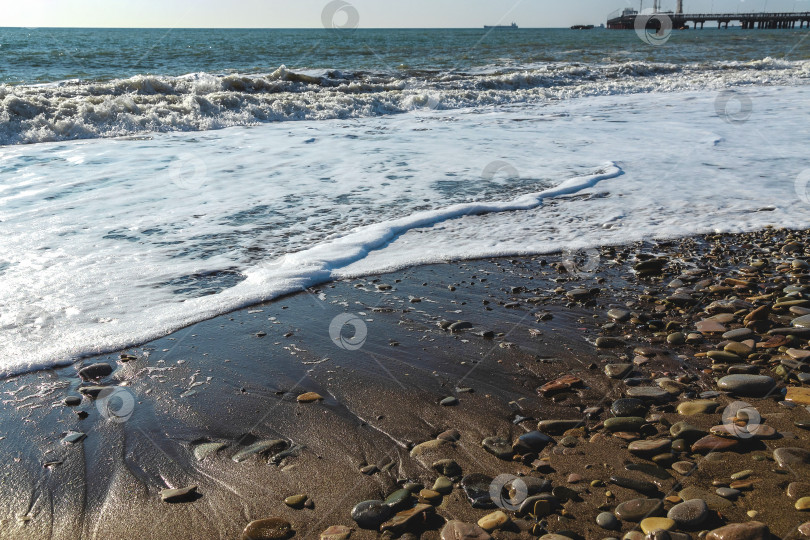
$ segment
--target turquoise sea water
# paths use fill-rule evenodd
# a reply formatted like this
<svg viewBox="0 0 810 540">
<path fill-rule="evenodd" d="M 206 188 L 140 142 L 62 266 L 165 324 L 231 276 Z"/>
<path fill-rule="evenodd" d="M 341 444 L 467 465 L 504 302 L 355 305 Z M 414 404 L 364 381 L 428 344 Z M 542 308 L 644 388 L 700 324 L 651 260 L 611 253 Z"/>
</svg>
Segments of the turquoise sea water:
<svg viewBox="0 0 810 540">
<path fill-rule="evenodd" d="M 100 81 L 146 74 L 174 76 L 197 72 L 221 74 L 271 72 L 281 65 L 294 69 L 305 69 L 425 74 L 517 67 L 546 62 L 589 63 L 641 61 L 682 64 L 718 61 L 749 61 L 768 57 L 796 60 L 810 59 L 810 46 L 798 43 L 807 30 L 782 30 L 754 31 L 705 29 L 675 32 L 665 46 L 652 47 L 640 40 L 633 31 L 542 29 L 497 30 L 489 33 L 483 29 L 452 30 L 253 30 L 179 29 L 106 29 L 2 28 L 0 34 L 0 82 L 11 84 L 51 82 L 69 79 Z"/>
</svg>

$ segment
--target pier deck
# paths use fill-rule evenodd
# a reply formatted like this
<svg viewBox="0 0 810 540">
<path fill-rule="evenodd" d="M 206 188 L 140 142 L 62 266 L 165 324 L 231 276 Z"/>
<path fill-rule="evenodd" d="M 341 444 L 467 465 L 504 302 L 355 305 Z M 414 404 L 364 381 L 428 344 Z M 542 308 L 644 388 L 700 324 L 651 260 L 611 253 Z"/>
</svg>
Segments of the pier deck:
<svg viewBox="0 0 810 540">
<path fill-rule="evenodd" d="M 667 17 L 672 21 L 672 28 L 676 29 L 689 27 L 702 29 L 707 22 L 717 22 L 719 28 L 728 28 L 729 22 L 738 21 L 743 29 L 779 29 L 802 28 L 810 28 L 810 12 L 756 13 L 695 14 L 663 13 L 622 15 L 609 18 L 606 26 L 610 29 L 634 29 L 637 17 L 648 17 L 647 27 L 657 28 L 661 25 L 660 18 Z"/>
</svg>

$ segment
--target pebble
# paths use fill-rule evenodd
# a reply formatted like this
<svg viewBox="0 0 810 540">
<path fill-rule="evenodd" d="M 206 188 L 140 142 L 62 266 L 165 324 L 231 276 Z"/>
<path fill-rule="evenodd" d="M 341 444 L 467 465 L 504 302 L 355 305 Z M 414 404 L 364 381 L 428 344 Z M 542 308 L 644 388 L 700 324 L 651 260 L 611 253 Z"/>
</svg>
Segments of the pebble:
<svg viewBox="0 0 810 540">
<path fill-rule="evenodd" d="M 633 369 L 633 364 L 629 363 L 620 363 L 616 364 L 607 364 L 604 369 L 605 374 L 609 377 L 616 379 L 620 379 L 624 377 L 629 374 Z"/>
<path fill-rule="evenodd" d="M 64 444 L 75 444 L 82 441 L 86 436 L 86 434 L 79 432 L 74 431 L 70 431 L 62 438 L 61 442 Z"/>
<path fill-rule="evenodd" d="M 810 328 L 810 314 L 806 315 L 803 315 L 799 317 L 792 320 L 791 322 L 792 326 L 802 328 Z"/>
<path fill-rule="evenodd" d="M 307 500 L 308 499 L 307 495 L 300 494 L 298 495 L 293 495 L 288 497 L 284 499 L 284 503 L 288 506 L 292 508 L 302 508 Z"/>
<path fill-rule="evenodd" d="M 658 494 L 658 488 L 654 483 L 643 480 L 617 476 L 610 476 L 610 483 L 629 489 L 630 489 L 649 496 Z"/>
<path fill-rule="evenodd" d="M 643 519 L 640 523 L 640 527 L 645 534 L 648 534 L 654 531 L 661 529 L 668 531 L 674 529 L 676 524 L 672 519 L 661 517 L 651 517 Z"/>
<path fill-rule="evenodd" d="M 770 540 L 771 536 L 768 527 L 763 523 L 755 521 L 744 523 L 733 523 L 713 530 L 708 533 L 705 538 L 707 540 Z"/>
<path fill-rule="evenodd" d="M 435 508 L 429 504 L 417 504 L 415 507 L 399 512 L 390 520 L 384 523 L 380 527 L 380 531 L 397 531 L 408 527 L 413 522 L 426 521 L 429 514 L 435 513 Z"/>
<path fill-rule="evenodd" d="M 162 489 L 159 493 L 162 501 L 171 503 L 182 502 L 186 502 L 193 499 L 197 493 L 197 485 L 192 485 L 184 488 L 176 488 Z"/>
<path fill-rule="evenodd" d="M 411 457 L 416 457 L 421 455 L 429 451 L 451 444 L 450 441 L 443 439 L 434 439 L 418 444 L 411 449 L 410 454 Z"/>
<path fill-rule="evenodd" d="M 69 407 L 72 407 L 77 406 L 81 404 L 81 398 L 78 396 L 67 396 L 64 400 L 64 404 Z"/>
<path fill-rule="evenodd" d="M 629 444 L 628 447 L 629 452 L 640 457 L 649 457 L 668 452 L 671 447 L 672 441 L 668 439 L 661 439 L 657 440 L 644 440 L 634 441 Z"/>
<path fill-rule="evenodd" d="M 720 487 L 714 492 L 718 495 L 724 498 L 729 499 L 735 499 L 741 494 L 740 490 L 732 488 L 724 487 Z"/>
<path fill-rule="evenodd" d="M 342 525 L 334 525 L 331 526 L 320 534 L 320 540 L 347 540 L 350 536 L 353 529 Z"/>
<path fill-rule="evenodd" d="M 810 496 L 810 483 L 806 482 L 791 482 L 787 487 L 786 492 L 787 496 L 792 499 L 796 499 L 807 496 Z"/>
<path fill-rule="evenodd" d="M 609 512 L 602 512 L 596 516 L 596 523 L 602 528 L 610 530 L 618 528 L 619 523 L 615 516 Z"/>
<path fill-rule="evenodd" d="M 459 464 L 455 461 L 451 459 L 443 459 L 433 463 L 432 468 L 441 474 L 448 477 L 454 477 L 462 475 L 462 469 Z"/>
<path fill-rule="evenodd" d="M 700 525 L 706 520 L 709 515 L 709 510 L 707 505 L 702 499 L 694 499 L 677 504 L 671 508 L 667 514 L 667 517 L 674 521 L 679 527 L 686 528 L 694 528 Z"/>
<path fill-rule="evenodd" d="M 557 420 L 553 419 L 551 420 L 543 420 L 537 423 L 537 431 L 548 434 L 561 434 L 569 430 L 577 427 L 583 424 L 583 420 Z"/>
<path fill-rule="evenodd" d="M 367 529 L 372 529 L 376 530 L 385 522 L 392 517 L 393 512 L 391 508 L 383 502 L 378 500 L 369 500 L 358 503 L 352 510 L 351 515 L 352 519 L 362 528 Z"/>
<path fill-rule="evenodd" d="M 453 488 L 453 483 L 448 477 L 444 476 L 439 476 L 436 480 L 433 485 L 432 490 L 441 494 L 447 494 L 451 492 Z"/>
<path fill-rule="evenodd" d="M 519 455 L 523 455 L 529 453 L 538 453 L 544 449 L 549 444 L 554 442 L 554 439 L 548 435 L 539 431 L 531 431 L 520 436 L 512 446 L 512 450 Z M 509 454 L 511 458 L 511 452 Z"/>
<path fill-rule="evenodd" d="M 682 415 L 712 414 L 719 405 L 717 401 L 705 399 L 707 400 L 696 400 L 680 403 L 677 408 L 677 412 Z"/>
<path fill-rule="evenodd" d="M 223 448 L 227 446 L 225 443 L 217 442 L 209 442 L 200 444 L 194 447 L 193 452 L 194 457 L 199 461 L 203 461 L 205 459 L 209 456 L 214 454 Z"/>
<path fill-rule="evenodd" d="M 483 474 L 477 473 L 472 473 L 463 477 L 460 484 L 473 508 L 493 508 L 495 505 L 490 496 L 490 486 L 493 481 L 493 478 Z"/>
<path fill-rule="evenodd" d="M 664 402 L 668 401 L 672 398 L 671 394 L 662 388 L 652 387 L 636 386 L 628 389 L 626 393 L 627 397 L 635 398 L 657 402 Z"/>
<path fill-rule="evenodd" d="M 801 448 L 793 447 L 785 447 L 774 450 L 773 455 L 774 459 L 779 466 L 785 468 L 801 467 L 810 465 L 810 451 Z"/>
<path fill-rule="evenodd" d="M 244 529 L 242 535 L 242 540 L 282 540 L 287 538 L 291 535 L 292 529 L 291 524 L 282 518 L 273 517 L 251 521 Z"/>
<path fill-rule="evenodd" d="M 595 339 L 595 344 L 597 348 L 615 348 L 622 347 L 626 346 L 626 342 L 618 338 L 607 336 L 602 336 Z"/>
<path fill-rule="evenodd" d="M 440 405 L 445 406 L 453 406 L 458 405 L 459 401 L 456 397 L 452 396 L 449 396 L 444 398 L 440 401 Z"/>
<path fill-rule="evenodd" d="M 111 365 L 104 363 L 95 363 L 97 364 L 92 364 L 83 368 L 78 371 L 78 376 L 85 381 L 93 379 L 99 379 L 108 376 L 113 372 L 113 368 Z"/>
<path fill-rule="evenodd" d="M 393 510 L 398 510 L 408 505 L 412 498 L 412 492 L 404 488 L 395 491 L 387 497 L 383 502 Z"/>
<path fill-rule="evenodd" d="M 604 428 L 609 431 L 614 432 L 624 432 L 628 431 L 632 432 L 637 431 L 646 423 L 645 419 L 641 417 L 612 417 L 614 418 L 609 418 L 604 421 Z"/>
<path fill-rule="evenodd" d="M 307 392 L 302 394 L 297 397 L 297 401 L 300 403 L 309 403 L 325 399 L 321 395 L 315 392 Z"/>
<path fill-rule="evenodd" d="M 717 452 L 728 450 L 738 445 L 740 441 L 734 439 L 718 437 L 713 435 L 707 435 L 694 443 L 691 448 L 691 451 L 696 453 Z"/>
<path fill-rule="evenodd" d="M 264 440 L 254 443 L 239 451 L 231 457 L 234 462 L 241 462 L 254 455 L 259 455 L 267 453 L 280 451 L 285 449 L 288 445 L 286 441 L 279 439 L 274 440 Z"/>
<path fill-rule="evenodd" d="M 491 532 L 504 526 L 510 521 L 509 517 L 502 511 L 498 510 L 487 515 L 478 520 L 477 525 L 487 532 Z"/>
<path fill-rule="evenodd" d="M 716 383 L 720 389 L 737 395 L 744 396 L 763 397 L 774 389 L 775 383 L 774 378 L 764 375 L 736 374 L 723 377 Z"/>
<path fill-rule="evenodd" d="M 810 405 L 810 388 L 796 387 L 788 387 L 788 388 L 784 399 L 800 405 Z"/>
<path fill-rule="evenodd" d="M 481 444 L 487 451 L 502 460 L 511 460 L 512 456 L 514 452 L 511 443 L 502 437 L 495 436 L 493 437 L 488 437 L 483 440 Z"/>
<path fill-rule="evenodd" d="M 695 463 L 684 461 L 680 461 L 672 464 L 672 468 L 677 472 L 682 475 L 686 475 L 691 473 L 695 467 Z"/>
<path fill-rule="evenodd" d="M 622 398 L 613 402 L 611 406 L 611 412 L 618 417 L 642 417 L 647 413 L 648 407 L 642 400 L 631 398 Z"/>
<path fill-rule="evenodd" d="M 751 329 L 747 328 L 738 328 L 726 332 L 722 334 L 722 338 L 726 340 L 737 341 L 741 341 L 751 337 L 755 334 Z"/>
<path fill-rule="evenodd" d="M 806 496 L 798 499 L 795 504 L 795 507 L 797 510 L 804 511 L 810 510 L 810 496 Z"/>
<path fill-rule="evenodd" d="M 478 525 L 455 520 L 450 520 L 445 525 L 441 532 L 441 540 L 488 540 L 492 537 Z"/>
</svg>

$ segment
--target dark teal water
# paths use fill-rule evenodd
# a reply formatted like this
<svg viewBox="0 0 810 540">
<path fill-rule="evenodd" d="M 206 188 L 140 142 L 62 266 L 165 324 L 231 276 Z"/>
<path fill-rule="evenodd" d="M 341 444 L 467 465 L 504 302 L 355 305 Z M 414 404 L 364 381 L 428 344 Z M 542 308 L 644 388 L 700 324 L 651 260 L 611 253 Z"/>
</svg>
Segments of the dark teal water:
<svg viewBox="0 0 810 540">
<path fill-rule="evenodd" d="M 454 30 L 304 30 L 110 29 L 1 28 L 0 33 L 0 82 L 10 84 L 50 82 L 71 79 L 101 81 L 146 74 L 173 76 L 201 72 L 220 74 L 239 73 L 267 73 L 282 65 L 294 70 L 308 69 L 349 71 L 400 72 L 408 74 L 485 70 L 519 67 L 544 63 L 619 63 L 633 61 L 680 64 L 719 61 L 747 61 L 771 58 L 801 60 L 810 59 L 810 41 L 807 30 L 693 30 L 674 32 L 663 46 L 652 46 L 640 40 L 634 31 L 531 29 L 486 31 L 482 29 Z"/>
</svg>

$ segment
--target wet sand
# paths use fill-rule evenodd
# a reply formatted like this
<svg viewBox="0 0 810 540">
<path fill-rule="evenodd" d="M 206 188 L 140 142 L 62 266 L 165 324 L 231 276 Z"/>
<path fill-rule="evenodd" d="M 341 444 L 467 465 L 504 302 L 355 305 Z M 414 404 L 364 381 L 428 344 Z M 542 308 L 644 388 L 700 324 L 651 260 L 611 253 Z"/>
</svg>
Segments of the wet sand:
<svg viewBox="0 0 810 540">
<path fill-rule="evenodd" d="M 704 237 L 603 249 L 563 266 L 559 255 L 473 261 L 420 267 L 385 275 L 337 282 L 204 322 L 138 348 L 82 361 L 70 367 L 18 376 L 1 382 L 0 467 L 3 479 L 0 528 L 1 538 L 239 538 L 248 522 L 273 516 L 290 522 L 296 538 L 315 538 L 332 524 L 353 527 L 351 538 L 379 538 L 381 532 L 360 528 L 350 514 L 359 501 L 382 500 L 410 481 L 430 488 L 439 475 L 433 466 L 439 460 L 452 459 L 462 471 L 451 476 L 455 487 L 416 520 L 389 537 L 439 538 L 446 519 L 474 523 L 498 508 L 474 509 L 458 482 L 467 474 L 526 476 L 549 480 L 556 491 L 553 511 L 547 515 L 506 513 L 512 521 L 492 533 L 493 538 L 533 538 L 558 531 L 588 539 L 620 537 L 639 526 L 622 519 L 620 530 L 608 531 L 596 524 L 596 516 L 642 494 L 611 482 L 612 475 L 653 482 L 661 499 L 692 485 L 712 493 L 734 473 L 750 468 L 753 487 L 688 532 L 692 538 L 727 523 L 762 521 L 777 538 L 803 538 L 796 528 L 808 519 L 784 492 L 790 482 L 810 480 L 803 467 L 786 468 L 773 461 L 772 450 L 781 447 L 810 448 L 810 433 L 793 423 L 810 419 L 804 406 L 785 407 L 783 386 L 802 386 L 795 378 L 801 367 L 789 370 L 786 383 L 772 372 L 786 353 L 776 347 L 738 362 L 779 382 L 764 397 L 717 394 L 717 411 L 685 417 L 677 412 L 678 403 L 698 400 L 700 392 L 718 390 L 715 382 L 730 366 L 704 356 L 724 340 L 708 331 L 700 341 L 666 341 L 673 332 L 693 333 L 711 301 L 775 293 L 787 285 L 810 282 L 806 267 L 790 267 L 792 259 L 808 259 L 807 232 L 767 231 L 759 234 Z M 654 463 L 627 451 L 629 441 L 670 439 L 670 425 L 686 420 L 704 432 L 722 422 L 721 411 L 739 398 L 753 405 L 777 433 L 770 439 L 743 438 L 723 452 L 663 451 L 671 456 L 656 460 L 665 476 L 625 470 L 627 463 Z M 549 433 L 555 441 L 537 451 L 520 452 L 512 459 L 500 459 L 481 446 L 484 438 L 498 436 L 511 442 L 549 419 L 576 419 L 585 423 L 572 431 Z M 612 403 L 633 388 L 667 388 L 668 398 L 646 399 L 646 422 L 633 433 L 611 434 L 603 425 Z M 355 315 L 361 334 L 353 337 L 351 324 L 342 329 L 350 348 L 341 348 L 330 335 L 331 322 L 343 314 Z M 725 281 L 758 257 L 768 262 L 752 274 L 753 285 L 728 285 Z M 257 441 L 282 440 L 283 445 L 236 463 L 232 456 Z M 752 339 L 766 341 L 767 332 L 800 316 L 776 310 Z M 96 363 L 110 364 L 116 371 L 95 381 L 80 382 L 78 369 Z M 743 327 L 742 318 L 758 305 L 772 304 L 781 293 L 737 308 L 726 328 Z M 655 255 L 665 262 L 660 275 L 641 277 L 631 267 Z M 461 439 L 422 452 L 411 449 L 449 430 L 458 430 Z M 174 503 L 161 501 L 160 490 L 196 485 L 196 494 Z M 573 388 L 559 392 L 537 392 L 544 385 L 566 374 L 581 379 Z M 78 389 L 95 384 L 121 388 L 115 398 L 82 396 Z M 706 270 L 678 291 L 667 284 L 700 266 Z M 607 310 L 620 305 L 634 313 L 632 321 L 611 322 Z M 295 494 L 307 494 L 313 508 L 291 509 L 283 500 Z M 606 364 L 633 363 L 633 371 L 618 378 L 606 375 Z M 193 452 L 208 442 L 223 442 L 223 447 L 199 461 Z M 695 462 L 698 471 L 683 476 L 671 468 L 675 461 Z M 610 349 L 595 346 L 599 336 L 620 339 Z M 64 444 L 63 437 L 72 431 L 87 435 L 80 442 Z M 324 399 L 302 404 L 297 397 L 313 391 Z M 468 321 L 473 327 L 450 331 L 448 323 Z M 807 337 L 789 343 L 792 348 L 808 350 Z M 65 406 L 67 396 L 82 397 L 79 406 Z M 365 339 L 356 351 L 351 344 L 365 332 Z M 800 247 L 782 252 L 793 241 Z M 439 403 L 454 396 L 456 404 Z"/>
</svg>

